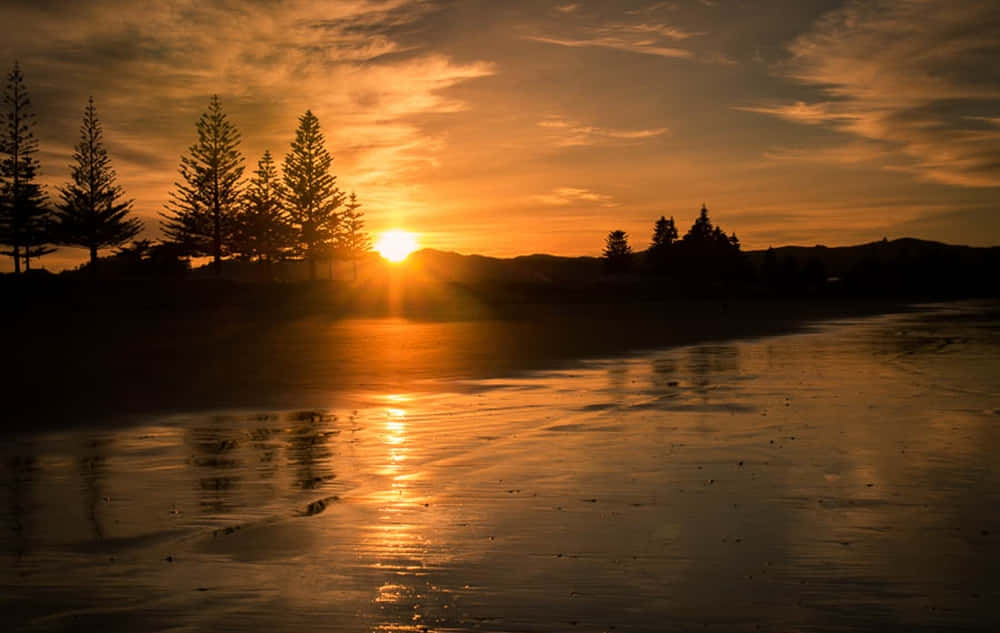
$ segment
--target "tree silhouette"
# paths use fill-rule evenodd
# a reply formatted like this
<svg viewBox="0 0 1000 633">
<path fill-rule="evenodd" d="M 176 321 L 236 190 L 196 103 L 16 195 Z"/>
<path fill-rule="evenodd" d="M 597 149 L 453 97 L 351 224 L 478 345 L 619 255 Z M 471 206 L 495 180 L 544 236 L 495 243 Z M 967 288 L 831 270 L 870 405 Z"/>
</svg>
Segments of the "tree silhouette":
<svg viewBox="0 0 1000 633">
<path fill-rule="evenodd" d="M 240 182 L 244 169 L 244 160 L 239 148 L 240 134 L 223 112 L 218 96 L 214 94 L 207 111 L 203 113 L 196 125 L 198 141 L 189 148 L 187 156 L 182 156 L 179 171 L 182 181 L 175 184 L 162 225 L 167 238 L 183 247 L 189 255 L 212 255 L 215 274 L 221 274 L 221 259 L 228 251 L 232 234 L 233 219 L 241 199 Z"/>
<path fill-rule="evenodd" d="M 357 261 L 372 250 L 372 241 L 370 236 L 364 229 L 363 212 L 358 210 L 362 206 L 357 200 L 356 194 L 352 191 L 340 219 L 340 229 L 337 234 L 337 250 L 352 262 L 353 279 L 357 281 Z"/>
<path fill-rule="evenodd" d="M 652 248 L 668 248 L 678 239 L 678 235 L 673 216 L 668 220 L 662 215 L 655 223 L 652 241 Z"/>
<path fill-rule="evenodd" d="M 697 218 L 677 246 L 676 256 L 684 271 L 683 283 L 692 291 L 699 293 L 710 292 L 727 287 L 733 282 L 748 278 L 749 270 L 740 250 L 740 243 L 735 234 L 727 235 L 720 226 L 714 226 L 709 217 L 707 207 L 703 204 Z"/>
<path fill-rule="evenodd" d="M 703 203 L 699 216 L 689 230 L 684 236 L 682 242 L 691 249 L 701 251 L 706 249 L 717 242 L 714 228 L 709 218 L 707 208 Z"/>
<path fill-rule="evenodd" d="M 674 245 L 678 238 L 678 234 L 673 216 L 668 221 L 663 215 L 655 222 L 651 245 L 648 252 L 649 262 L 647 266 L 657 272 L 664 272 L 668 267 L 668 262 Z"/>
<path fill-rule="evenodd" d="M 62 201 L 57 207 L 53 232 L 58 243 L 89 248 L 91 273 L 96 275 L 99 250 L 123 245 L 138 234 L 142 227 L 141 220 L 129 217 L 133 201 L 125 199 L 122 187 L 116 183 L 116 176 L 103 143 L 103 133 L 92 96 L 84 111 L 80 140 L 73 156 L 76 164 L 71 166 L 72 182 L 59 190 Z"/>
<path fill-rule="evenodd" d="M 53 252 L 53 248 L 48 246 L 48 231 L 51 214 L 41 185 L 35 182 L 39 166 L 35 155 L 38 151 L 38 143 L 32 131 L 35 123 L 30 101 L 19 66 L 16 62 L 7 78 L 7 84 L 3 99 L 5 125 L 0 135 L 0 242 L 8 248 L 1 253 L 13 257 L 15 273 L 21 273 L 21 258 L 23 257 L 26 270 L 30 270 L 31 259 Z"/>
<path fill-rule="evenodd" d="M 251 260 L 265 262 L 269 278 L 273 261 L 279 261 L 295 244 L 295 235 L 284 202 L 285 191 L 270 151 L 265 151 L 247 187 L 243 203 L 236 217 L 234 233 L 234 251 Z"/>
<path fill-rule="evenodd" d="M 616 230 L 610 232 L 606 238 L 606 242 L 603 254 L 606 270 L 612 273 L 621 273 L 626 272 L 631 268 L 632 250 L 628 243 L 627 234 L 621 230 Z"/>
<path fill-rule="evenodd" d="M 316 259 L 330 255 L 330 248 L 338 227 L 339 217 L 337 211 L 343 200 L 343 195 L 336 185 L 336 178 L 329 172 L 333 159 L 325 147 L 325 140 L 320 128 L 319 119 L 308 109 L 299 119 L 299 126 L 283 165 L 283 178 L 285 186 L 285 198 L 292 223 L 298 233 L 296 251 L 309 261 L 309 274 L 311 281 L 316 278 Z"/>
</svg>

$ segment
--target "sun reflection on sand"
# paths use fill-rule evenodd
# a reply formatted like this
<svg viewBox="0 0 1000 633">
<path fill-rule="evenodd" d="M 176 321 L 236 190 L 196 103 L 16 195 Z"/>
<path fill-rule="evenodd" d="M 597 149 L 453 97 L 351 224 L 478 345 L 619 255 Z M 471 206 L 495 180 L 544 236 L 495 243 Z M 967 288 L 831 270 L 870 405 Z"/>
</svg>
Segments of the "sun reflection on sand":
<svg viewBox="0 0 1000 633">
<path fill-rule="evenodd" d="M 427 501 L 414 495 L 410 485 L 421 476 L 409 468 L 406 463 L 411 449 L 407 405 L 412 401 L 408 395 L 390 394 L 382 398 L 388 405 L 383 410 L 381 438 L 385 452 L 385 458 L 379 472 L 388 478 L 387 486 L 370 495 L 370 500 L 377 505 L 378 519 L 367 531 L 363 552 L 372 557 L 368 566 L 385 574 L 373 600 L 383 620 L 373 628 L 378 631 L 398 631 L 421 630 L 420 602 L 425 598 L 425 583 L 417 579 L 427 575 L 426 566 L 427 540 L 421 533 L 420 512 L 426 510 Z"/>
</svg>

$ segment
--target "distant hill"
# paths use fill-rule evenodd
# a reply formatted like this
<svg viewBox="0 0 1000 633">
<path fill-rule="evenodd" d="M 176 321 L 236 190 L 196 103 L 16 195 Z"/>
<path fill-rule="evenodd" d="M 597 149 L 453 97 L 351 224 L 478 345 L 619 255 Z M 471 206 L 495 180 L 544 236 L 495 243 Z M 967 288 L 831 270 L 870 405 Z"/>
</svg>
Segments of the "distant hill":
<svg viewBox="0 0 1000 633">
<path fill-rule="evenodd" d="M 994 266 L 1000 261 L 1000 247 L 971 247 L 910 238 L 840 247 L 812 246 L 786 246 L 773 249 L 773 255 L 779 265 L 786 266 L 790 260 L 800 267 L 820 267 L 828 277 L 846 277 L 873 262 L 893 263 L 901 265 L 958 267 L 975 270 L 979 267 Z M 474 281 L 545 282 L 563 283 L 592 281 L 604 275 L 602 259 L 597 257 L 566 257 L 538 254 L 509 258 L 498 258 L 425 249 L 410 255 L 408 266 L 438 280 L 466 282 Z M 746 251 L 746 258 L 757 272 L 763 271 L 768 250 Z M 641 269 L 646 252 L 638 252 L 636 256 L 637 268 Z"/>
<path fill-rule="evenodd" d="M 940 298 L 1000 296 L 1000 247 L 971 247 L 910 238 L 904 238 L 843 247 L 789 246 L 744 252 L 742 262 L 722 273 L 716 267 L 717 257 L 681 253 L 653 267 L 648 251 L 636 252 L 631 274 L 608 275 L 603 258 L 590 256 L 569 257 L 541 254 L 502 258 L 426 249 L 412 253 L 403 265 L 391 264 L 374 253 L 354 266 L 342 260 L 320 265 L 318 279 L 357 283 L 362 286 L 407 280 L 415 284 L 444 283 L 481 287 L 483 292 L 500 298 L 530 289 L 531 297 L 585 298 L 597 291 L 620 295 L 628 285 L 631 293 L 654 298 L 727 294 L 792 296 L 822 294 Z M 175 258 L 164 263 L 153 257 L 134 262 L 122 256 L 101 260 L 104 279 L 216 279 L 214 270 L 206 265 L 188 269 L 187 262 Z M 238 282 L 267 281 L 296 282 L 308 279 L 308 267 L 301 261 L 280 262 L 269 268 L 243 261 L 224 261 L 222 279 Z M 62 272 L 60 278 L 89 278 L 89 272 L 83 269 Z M 614 288 L 595 290 L 595 285 Z"/>
<path fill-rule="evenodd" d="M 467 255 L 431 249 L 423 249 L 410 255 L 407 261 L 407 268 L 437 280 L 462 282 L 481 281 L 496 281 L 544 283 L 548 282 L 561 283 L 592 280 L 603 275 L 603 261 L 596 257 L 563 257 L 551 255 L 537 254 L 508 258 L 497 258 L 478 255 Z"/>
<path fill-rule="evenodd" d="M 974 247 L 950 244 L 913 238 L 901 238 L 893 240 L 884 240 L 859 245 L 839 247 L 828 247 L 820 245 L 810 247 L 798 246 L 785 246 L 772 249 L 774 254 L 779 261 L 792 258 L 803 263 L 813 260 L 821 261 L 829 275 L 842 277 L 848 274 L 865 260 L 875 259 L 885 261 L 914 261 L 943 258 L 971 264 L 986 259 L 1000 257 L 1000 246 L 988 247 Z M 746 253 L 752 264 L 759 269 L 763 266 L 767 250 L 757 250 Z"/>
</svg>

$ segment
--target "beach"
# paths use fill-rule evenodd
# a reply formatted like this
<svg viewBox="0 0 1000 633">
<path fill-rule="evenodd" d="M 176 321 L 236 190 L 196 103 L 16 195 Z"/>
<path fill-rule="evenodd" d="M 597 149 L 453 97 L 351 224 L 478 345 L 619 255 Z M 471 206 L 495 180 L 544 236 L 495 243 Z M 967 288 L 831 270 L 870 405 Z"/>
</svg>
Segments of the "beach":
<svg viewBox="0 0 1000 633">
<path fill-rule="evenodd" d="M 399 354 L 410 368 L 311 394 L 308 407 L 236 407 L 149 413 L 121 423 L 19 433 L 3 447 L 2 614 L 7 630 L 159 630 L 514 631 L 995 630 L 1000 589 L 989 571 L 998 554 L 1000 484 L 993 464 L 1000 407 L 997 311 L 993 304 L 940 304 L 907 313 L 803 325 L 796 333 L 721 340 L 558 362 L 485 376 L 467 371 L 468 364 L 444 367 L 428 348 L 476 338 L 446 323 L 369 322 L 373 365 Z"/>
</svg>

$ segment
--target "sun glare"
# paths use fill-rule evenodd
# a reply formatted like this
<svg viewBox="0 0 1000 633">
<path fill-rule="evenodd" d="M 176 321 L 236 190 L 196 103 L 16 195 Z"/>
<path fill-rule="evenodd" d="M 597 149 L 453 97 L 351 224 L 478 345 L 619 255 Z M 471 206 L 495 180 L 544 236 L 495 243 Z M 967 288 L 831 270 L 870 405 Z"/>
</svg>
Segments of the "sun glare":
<svg viewBox="0 0 1000 633">
<path fill-rule="evenodd" d="M 417 249 L 417 242 L 414 234 L 403 230 L 392 230 L 382 233 L 373 248 L 384 258 L 393 262 L 400 262 Z"/>
</svg>

